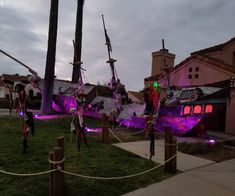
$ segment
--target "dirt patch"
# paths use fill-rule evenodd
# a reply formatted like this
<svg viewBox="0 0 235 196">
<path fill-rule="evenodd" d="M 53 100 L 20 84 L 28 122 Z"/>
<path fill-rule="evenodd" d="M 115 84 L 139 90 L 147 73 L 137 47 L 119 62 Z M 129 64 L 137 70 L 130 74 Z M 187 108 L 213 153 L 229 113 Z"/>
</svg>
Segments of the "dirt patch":
<svg viewBox="0 0 235 196">
<path fill-rule="evenodd" d="M 232 148 L 229 146 L 223 146 L 225 147 L 214 150 L 214 152 L 211 152 L 207 154 L 200 154 L 196 155 L 199 156 L 199 157 L 211 160 L 218 162 L 219 162 L 235 158 L 235 149 L 233 146 Z"/>
<path fill-rule="evenodd" d="M 203 143 L 189 143 L 185 142 L 180 144 L 178 150 L 184 153 L 190 154 L 196 156 L 214 161 L 219 162 L 235 158 L 235 149 L 234 145 L 229 145 L 226 143 L 211 144 Z"/>
</svg>

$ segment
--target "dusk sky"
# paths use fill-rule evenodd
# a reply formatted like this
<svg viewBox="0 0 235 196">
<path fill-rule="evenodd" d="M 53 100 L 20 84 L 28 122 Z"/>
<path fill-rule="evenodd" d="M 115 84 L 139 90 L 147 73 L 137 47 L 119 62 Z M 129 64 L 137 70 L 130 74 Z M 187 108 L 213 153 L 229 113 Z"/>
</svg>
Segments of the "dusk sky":
<svg viewBox="0 0 235 196">
<path fill-rule="evenodd" d="M 161 40 L 165 38 L 165 47 L 172 53 L 176 54 L 176 58 L 175 65 L 189 56 L 191 52 L 225 42 L 235 37 L 235 26 L 234 22 L 235 14 L 235 0 L 205 0 L 201 1 L 189 0 L 86 0 L 84 6 L 82 55 L 83 67 L 87 70 L 85 73 L 85 82 L 97 84 L 97 82 L 106 83 L 111 79 L 111 71 L 109 65 L 105 63 L 108 59 L 103 28 L 101 15 L 104 15 L 106 24 L 107 32 L 111 41 L 113 50 L 112 57 L 117 60 L 115 65 L 119 77 L 122 83 L 126 85 L 127 90 L 141 90 L 144 86 L 144 78 L 150 76 L 151 68 L 151 52 L 161 49 Z M 37 72 L 42 77 L 44 77 L 47 47 L 49 20 L 50 4 L 50 0 L 0 0 L 0 49 L 5 51 L 28 65 Z M 72 40 L 74 39 L 76 12 L 76 0 L 59 0 L 59 10 L 57 44 L 56 65 L 55 71 L 57 78 L 70 80 L 72 73 L 72 65 L 68 64 L 73 60 L 73 49 Z M 23 75 L 30 74 L 27 70 L 2 54 L 0 54 L 0 75 L 4 73 L 13 74 L 18 73 Z"/>
</svg>

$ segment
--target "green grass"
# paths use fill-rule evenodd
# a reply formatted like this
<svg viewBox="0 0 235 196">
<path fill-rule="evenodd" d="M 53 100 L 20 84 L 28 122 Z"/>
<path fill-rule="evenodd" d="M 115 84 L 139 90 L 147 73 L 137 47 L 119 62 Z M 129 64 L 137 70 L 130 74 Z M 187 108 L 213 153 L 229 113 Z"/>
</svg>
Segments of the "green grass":
<svg viewBox="0 0 235 196">
<path fill-rule="evenodd" d="M 110 144 L 101 144 L 101 135 L 89 133 L 87 138 L 91 148 L 91 153 L 89 153 L 83 143 L 81 147 L 81 152 L 78 152 L 75 143 L 75 136 L 71 142 L 70 125 L 71 118 L 67 118 L 43 121 L 38 119 L 36 122 L 36 133 L 34 137 L 29 136 L 29 150 L 27 154 L 22 154 L 22 130 L 23 121 L 18 118 L 10 117 L 1 117 L 0 122 L 1 126 L 0 131 L 0 169 L 7 171 L 19 173 L 28 173 L 39 172 L 48 170 L 48 153 L 53 147 L 58 136 L 65 136 L 65 170 L 68 171 L 85 175 L 109 177 L 114 176 L 122 176 L 137 173 L 149 169 L 149 161 L 133 154 L 122 150 Z M 93 180 L 65 175 L 65 181 L 66 195 L 72 196 L 83 195 L 105 195 L 109 196 L 114 195 L 120 195 L 133 190 L 140 188 L 169 177 L 170 175 L 163 172 L 162 167 L 147 174 L 132 178 L 123 180 Z M 30 177 L 16 177 L 0 173 L 0 195 L 13 196 L 40 196 L 49 194 L 49 175 L 45 175 Z M 100 122 L 93 119 L 86 119 L 86 123 L 93 127 L 100 126 Z M 125 141 L 140 139 L 140 136 L 131 136 L 125 137 L 123 134 L 122 139 Z M 114 143 L 117 140 L 111 139 L 110 143 Z M 151 167 L 156 166 L 152 162 Z"/>
</svg>

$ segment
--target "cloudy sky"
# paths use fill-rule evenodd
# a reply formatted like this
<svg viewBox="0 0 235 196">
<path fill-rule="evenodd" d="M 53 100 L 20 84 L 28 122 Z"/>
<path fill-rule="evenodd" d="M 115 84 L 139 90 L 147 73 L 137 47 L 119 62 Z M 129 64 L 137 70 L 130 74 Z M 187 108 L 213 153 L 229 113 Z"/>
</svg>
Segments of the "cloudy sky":
<svg viewBox="0 0 235 196">
<path fill-rule="evenodd" d="M 101 15 L 104 14 L 105 18 L 107 31 L 112 43 L 113 53 L 113 58 L 118 59 L 115 65 L 119 77 L 122 83 L 126 85 L 127 90 L 140 90 L 144 88 L 143 79 L 151 74 L 151 53 L 161 48 L 161 40 L 165 38 L 165 47 L 176 55 L 176 64 L 180 62 L 189 56 L 191 52 L 218 44 L 227 41 L 235 36 L 235 27 L 234 23 L 235 13 L 235 0 L 205 0 L 201 1 L 191 0 L 86 0 L 84 5 L 83 38 L 82 56 L 83 66 L 87 71 L 85 72 L 86 82 L 95 83 L 106 83 L 111 77 L 111 72 L 108 64 L 106 64 L 107 56 Z M 42 78 L 44 75 L 47 47 L 48 30 L 49 22 L 50 0 L 0 0 L 0 48 L 17 58 L 35 70 Z M 73 51 L 72 40 L 74 39 L 76 10 L 76 0 L 59 0 L 59 11 L 57 45 L 56 68 L 55 72 L 58 79 L 71 79 L 72 67 L 69 63 L 73 58 Z M 10 59 L 0 53 L 0 75 L 4 73 L 15 74 L 28 74 L 27 70 L 22 67 Z"/>
</svg>

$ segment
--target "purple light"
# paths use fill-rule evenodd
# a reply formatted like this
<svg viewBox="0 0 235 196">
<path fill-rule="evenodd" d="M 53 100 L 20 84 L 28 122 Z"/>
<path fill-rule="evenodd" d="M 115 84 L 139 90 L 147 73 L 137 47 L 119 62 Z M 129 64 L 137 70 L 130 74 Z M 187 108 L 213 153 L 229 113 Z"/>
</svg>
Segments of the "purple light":
<svg viewBox="0 0 235 196">
<path fill-rule="evenodd" d="M 215 140 L 211 139 L 208 141 L 210 144 L 215 144 Z"/>
<path fill-rule="evenodd" d="M 35 118 L 38 119 L 46 120 L 51 119 L 62 118 L 65 116 L 61 115 L 45 115 L 37 116 L 39 115 L 36 116 L 35 114 Z"/>
<path fill-rule="evenodd" d="M 20 117 L 24 116 L 24 113 L 22 112 L 17 113 L 20 115 L 18 116 L 22 116 Z"/>
<path fill-rule="evenodd" d="M 100 133 L 102 132 L 102 128 L 89 128 L 87 127 L 85 128 L 87 132 Z"/>
</svg>

